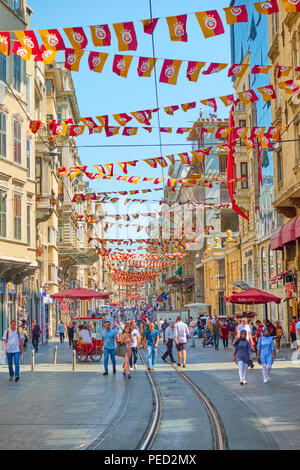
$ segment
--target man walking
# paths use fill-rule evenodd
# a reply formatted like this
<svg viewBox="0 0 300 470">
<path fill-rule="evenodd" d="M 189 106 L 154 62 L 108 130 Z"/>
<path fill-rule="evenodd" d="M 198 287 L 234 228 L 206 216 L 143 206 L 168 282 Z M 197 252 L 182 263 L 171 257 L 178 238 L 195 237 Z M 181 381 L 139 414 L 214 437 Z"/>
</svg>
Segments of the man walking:
<svg viewBox="0 0 300 470">
<path fill-rule="evenodd" d="M 19 366 L 20 362 L 20 354 L 23 355 L 23 343 L 24 337 L 22 331 L 16 328 L 16 321 L 12 320 L 10 324 L 10 328 L 5 331 L 2 339 L 3 341 L 3 351 L 7 357 L 9 372 L 9 381 L 13 381 L 13 377 L 15 376 L 15 382 L 17 382 L 20 378 Z M 15 370 L 14 372 L 13 365 L 14 360 Z"/>
<path fill-rule="evenodd" d="M 173 350 L 174 330 L 174 322 L 171 321 L 168 327 L 166 328 L 165 333 L 165 339 L 164 343 L 166 344 L 167 348 L 167 349 L 162 358 L 165 361 L 167 357 L 168 356 L 169 356 L 172 363 L 173 363 L 177 362 L 174 360 L 173 353 L 172 348 Z"/>
<path fill-rule="evenodd" d="M 64 335 L 65 331 L 65 326 L 62 321 L 61 321 L 59 325 L 59 330 L 60 340 L 61 344 L 64 343 L 65 333 Z"/>
<path fill-rule="evenodd" d="M 113 368 L 113 372 L 115 375 L 116 371 L 116 362 L 115 357 L 116 343 L 117 333 L 115 329 L 111 329 L 110 321 L 106 321 L 104 325 L 105 329 L 103 333 L 103 343 L 104 363 L 104 367 L 105 371 L 103 374 L 104 376 L 108 375 L 108 365 L 109 355 L 110 357 L 112 362 Z"/>
<path fill-rule="evenodd" d="M 186 365 L 186 345 L 189 334 L 189 330 L 187 325 L 182 321 L 182 317 L 180 314 L 177 318 L 177 319 L 176 323 L 174 327 L 174 338 L 176 345 L 178 357 L 178 361 L 177 365 L 181 367 L 181 351 L 183 358 L 183 363 L 182 365 L 185 369 Z"/>
<path fill-rule="evenodd" d="M 38 351 L 38 345 L 41 332 L 40 327 L 36 321 L 35 319 L 32 324 L 32 345 L 35 350 L 36 354 Z"/>
<path fill-rule="evenodd" d="M 153 327 L 155 327 L 154 323 L 150 323 L 149 325 L 149 329 L 144 333 L 144 349 L 147 349 L 147 354 L 148 370 L 155 370 L 154 368 L 156 361 L 158 342 L 159 344 L 159 335 L 158 331 Z"/>
<path fill-rule="evenodd" d="M 138 349 L 140 349 L 140 335 L 135 321 L 133 319 L 130 326 L 132 342 L 131 345 L 131 350 L 132 354 L 131 354 L 129 362 L 130 366 L 130 369 L 132 369 L 132 365 L 136 370 L 136 366 Z"/>
<path fill-rule="evenodd" d="M 163 336 L 163 340 L 165 343 L 165 335 L 166 329 L 167 329 L 169 325 L 167 319 L 164 319 L 164 321 L 162 325 L 161 324 L 161 329 Z"/>
<path fill-rule="evenodd" d="M 218 319 L 217 318 L 214 324 L 213 322 L 213 331 L 214 345 L 216 350 L 220 349 L 219 348 L 220 329 L 220 324 Z"/>
<path fill-rule="evenodd" d="M 192 316 L 190 317 L 189 328 L 189 335 L 191 339 L 192 342 L 191 347 L 195 347 L 195 342 L 194 335 L 196 327 L 196 322 L 194 321 Z"/>
</svg>

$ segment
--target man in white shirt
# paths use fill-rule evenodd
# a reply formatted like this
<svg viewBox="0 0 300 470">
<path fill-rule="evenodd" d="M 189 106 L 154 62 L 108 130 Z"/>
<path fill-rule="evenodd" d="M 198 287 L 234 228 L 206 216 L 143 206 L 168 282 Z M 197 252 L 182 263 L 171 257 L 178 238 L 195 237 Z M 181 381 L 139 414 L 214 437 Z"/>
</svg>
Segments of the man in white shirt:
<svg viewBox="0 0 300 470">
<path fill-rule="evenodd" d="M 9 370 L 9 381 L 13 381 L 14 374 L 16 383 L 20 378 L 19 366 L 20 360 L 20 354 L 23 354 L 23 343 L 24 337 L 22 332 L 20 329 L 16 329 L 16 321 L 12 320 L 10 324 L 10 328 L 5 331 L 2 339 L 3 341 L 3 351 L 7 358 Z M 15 365 L 15 370 L 14 372 L 13 365 L 13 360 Z"/>
<path fill-rule="evenodd" d="M 133 364 L 134 369 L 138 368 L 136 366 L 138 349 L 140 349 L 140 335 L 135 321 L 133 320 L 130 325 L 131 335 L 132 340 L 131 347 L 132 354 L 131 354 L 129 362 L 130 364 L 130 368 L 132 371 L 132 366 Z M 133 359 L 133 363 L 132 363 L 132 359 Z"/>
<path fill-rule="evenodd" d="M 167 347 L 167 349 L 162 358 L 165 361 L 167 357 L 168 356 L 169 356 L 172 363 L 173 363 L 177 362 L 174 359 L 172 350 L 173 346 L 174 334 L 174 322 L 171 321 L 165 331 L 165 341 L 164 341 Z"/>
<path fill-rule="evenodd" d="M 183 363 L 182 365 L 185 369 L 186 365 L 186 345 L 189 334 L 189 330 L 187 326 L 182 320 L 182 316 L 180 314 L 177 318 L 177 321 L 174 327 L 174 338 L 176 345 L 178 356 L 178 361 L 177 365 L 181 367 L 181 351 L 183 358 Z"/>
</svg>

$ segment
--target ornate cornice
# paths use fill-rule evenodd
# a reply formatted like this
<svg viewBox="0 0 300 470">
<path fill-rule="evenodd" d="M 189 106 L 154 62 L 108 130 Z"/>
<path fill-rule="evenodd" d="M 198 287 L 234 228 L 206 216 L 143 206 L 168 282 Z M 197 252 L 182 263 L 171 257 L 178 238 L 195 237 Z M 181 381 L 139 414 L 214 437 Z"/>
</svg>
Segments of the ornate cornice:
<svg viewBox="0 0 300 470">
<path fill-rule="evenodd" d="M 24 120 L 23 116 L 19 113 L 14 113 L 13 115 L 14 119 L 21 123 L 25 122 L 24 121 Z"/>
<path fill-rule="evenodd" d="M 0 104 L 0 112 L 4 113 L 9 114 L 9 110 L 7 106 L 4 104 Z"/>
</svg>

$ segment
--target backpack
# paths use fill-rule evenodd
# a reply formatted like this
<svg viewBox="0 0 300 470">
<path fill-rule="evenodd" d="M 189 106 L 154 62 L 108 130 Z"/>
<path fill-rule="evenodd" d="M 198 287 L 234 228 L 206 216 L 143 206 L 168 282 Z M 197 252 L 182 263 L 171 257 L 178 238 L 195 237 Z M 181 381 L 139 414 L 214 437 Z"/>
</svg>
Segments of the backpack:
<svg viewBox="0 0 300 470">
<path fill-rule="evenodd" d="M 9 335 L 9 327 L 6 332 L 6 343 L 8 341 Z M 18 327 L 17 332 L 17 334 L 20 340 L 20 332 Z"/>
</svg>

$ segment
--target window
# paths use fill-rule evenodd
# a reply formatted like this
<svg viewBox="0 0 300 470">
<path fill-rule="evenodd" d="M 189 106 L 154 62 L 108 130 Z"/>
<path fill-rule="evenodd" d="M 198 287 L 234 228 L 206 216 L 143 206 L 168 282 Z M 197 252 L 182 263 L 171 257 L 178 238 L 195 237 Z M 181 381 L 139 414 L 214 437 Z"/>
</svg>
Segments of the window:
<svg viewBox="0 0 300 470">
<path fill-rule="evenodd" d="M 0 237 L 6 238 L 7 234 L 7 213 L 6 215 L 7 207 L 6 208 L 7 193 L 4 191 L 0 190 Z"/>
<path fill-rule="evenodd" d="M 48 243 L 54 245 L 56 241 L 56 231 L 54 227 L 53 226 L 49 226 L 48 229 Z"/>
<path fill-rule="evenodd" d="M 42 184 L 41 186 L 42 178 L 42 173 L 41 158 L 37 156 L 36 161 L 35 169 L 36 175 L 35 177 L 36 181 L 36 193 L 37 195 L 41 195 L 42 193 Z"/>
<path fill-rule="evenodd" d="M 262 288 L 263 290 L 266 289 L 267 285 L 266 281 L 267 277 L 267 268 L 266 259 L 265 250 L 263 247 L 261 250 L 261 270 Z"/>
<path fill-rule="evenodd" d="M 57 122 L 60 123 L 62 122 L 62 111 L 60 107 L 57 107 Z"/>
<path fill-rule="evenodd" d="M 22 239 L 21 232 L 21 196 L 17 195 L 14 195 L 14 237 L 16 240 L 20 240 Z"/>
<path fill-rule="evenodd" d="M 30 246 L 31 246 L 31 207 L 29 204 L 27 207 L 27 245 Z"/>
<path fill-rule="evenodd" d="M 241 188 L 243 189 L 247 189 L 248 187 L 248 163 L 246 162 L 241 162 L 240 165 L 241 178 L 245 178 L 245 181 L 242 181 L 241 184 Z"/>
<path fill-rule="evenodd" d="M 53 95 L 53 81 L 49 79 L 45 81 L 46 92 L 47 96 L 49 96 Z"/>
<path fill-rule="evenodd" d="M 280 183 L 283 179 L 283 167 L 282 156 L 282 152 L 280 151 L 281 152 L 277 152 L 277 182 Z"/>
<path fill-rule="evenodd" d="M 48 280 L 51 282 L 56 282 L 57 280 L 57 270 L 55 265 L 53 264 L 49 264 L 48 267 Z"/>
<path fill-rule="evenodd" d="M 27 140 L 26 145 L 26 159 L 27 173 L 27 177 L 30 178 L 30 173 L 31 175 L 30 168 L 30 142 L 31 141 Z"/>
<path fill-rule="evenodd" d="M 14 161 L 19 164 L 21 164 L 21 123 L 16 120 L 14 120 Z"/>
<path fill-rule="evenodd" d="M 63 227 L 58 227 L 57 239 L 58 243 L 63 243 Z"/>
<path fill-rule="evenodd" d="M 4 113 L 0 113 L 0 156 L 5 157 L 6 157 L 6 116 Z"/>
<path fill-rule="evenodd" d="M 239 127 L 246 127 L 246 120 L 239 120 Z M 245 144 L 242 139 L 239 139 L 239 145 L 241 146 L 245 146 Z M 250 89 L 250 86 L 249 87 Z"/>
<path fill-rule="evenodd" d="M 6 81 L 6 66 L 7 62 L 6 55 L 5 55 L 0 52 L 0 80 Z"/>
<path fill-rule="evenodd" d="M 16 11 L 20 10 L 21 4 L 20 5 L 21 0 L 13 0 L 13 10 Z"/>
<path fill-rule="evenodd" d="M 274 253 L 272 249 L 271 251 L 271 246 L 269 246 L 269 274 L 270 280 L 275 274 L 275 270 Z M 272 284 L 270 282 L 269 288 L 272 288 Z"/>
<path fill-rule="evenodd" d="M 221 155 L 220 153 L 219 158 L 219 171 L 222 173 L 226 173 L 227 169 L 227 155 Z"/>
<path fill-rule="evenodd" d="M 13 85 L 16 91 L 21 92 L 21 76 L 22 74 L 21 69 L 22 65 L 21 64 L 21 60 L 23 60 L 18 55 L 14 54 L 13 57 Z"/>
</svg>

